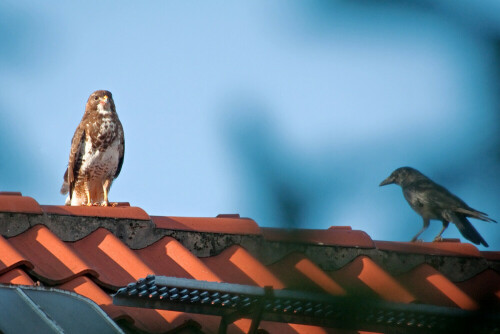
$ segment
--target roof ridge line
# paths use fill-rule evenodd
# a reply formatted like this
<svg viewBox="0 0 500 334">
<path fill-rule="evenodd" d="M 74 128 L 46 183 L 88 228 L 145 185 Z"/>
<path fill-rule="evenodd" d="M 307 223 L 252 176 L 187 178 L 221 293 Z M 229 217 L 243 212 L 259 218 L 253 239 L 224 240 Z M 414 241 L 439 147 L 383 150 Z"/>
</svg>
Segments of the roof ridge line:
<svg viewBox="0 0 500 334">
<path fill-rule="evenodd" d="M 201 258 L 217 255 L 230 246 L 235 245 L 241 246 L 265 265 L 275 262 L 295 251 L 301 252 L 316 263 L 324 270 L 330 271 L 339 269 L 359 255 L 366 255 L 390 273 L 396 275 L 404 273 L 422 263 L 427 263 L 443 273 L 453 281 L 463 281 L 488 268 L 492 269 L 500 273 L 500 261 L 483 257 L 471 257 L 466 254 L 428 253 L 402 253 L 392 249 L 368 248 L 340 245 L 312 243 L 297 243 L 279 240 L 270 240 L 263 234 L 238 234 L 194 231 L 174 229 L 158 228 L 152 220 L 139 220 L 123 218 L 94 217 L 84 216 L 69 216 L 45 213 L 41 215 L 35 215 L 19 213 L 0 213 L 0 220 L 6 222 L 0 225 L 0 234 L 8 238 L 18 235 L 37 225 L 44 225 L 53 233 L 64 242 L 75 242 L 88 236 L 100 228 L 104 228 L 133 250 L 146 248 L 166 236 L 174 238 L 196 256 Z"/>
</svg>

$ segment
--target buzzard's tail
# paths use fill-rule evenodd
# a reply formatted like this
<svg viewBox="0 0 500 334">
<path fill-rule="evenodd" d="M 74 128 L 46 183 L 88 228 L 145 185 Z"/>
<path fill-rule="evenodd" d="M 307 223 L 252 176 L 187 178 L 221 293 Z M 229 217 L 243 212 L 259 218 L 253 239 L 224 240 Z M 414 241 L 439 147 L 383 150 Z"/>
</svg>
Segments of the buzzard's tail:
<svg viewBox="0 0 500 334">
<path fill-rule="evenodd" d="M 67 168 L 63 178 L 64 180 L 62 186 L 60 190 L 60 193 L 63 194 L 63 195 L 68 193 L 70 189 L 68 181 L 68 171 Z"/>
<path fill-rule="evenodd" d="M 60 193 L 64 195 L 68 193 L 69 191 L 69 184 L 67 182 L 63 182 L 62 186 L 60 190 Z"/>
<path fill-rule="evenodd" d="M 477 245 L 481 244 L 486 247 L 490 246 L 487 243 L 473 226 L 467 219 L 466 216 L 459 213 L 452 212 L 450 215 L 451 221 L 456 225 L 463 237 Z"/>
</svg>

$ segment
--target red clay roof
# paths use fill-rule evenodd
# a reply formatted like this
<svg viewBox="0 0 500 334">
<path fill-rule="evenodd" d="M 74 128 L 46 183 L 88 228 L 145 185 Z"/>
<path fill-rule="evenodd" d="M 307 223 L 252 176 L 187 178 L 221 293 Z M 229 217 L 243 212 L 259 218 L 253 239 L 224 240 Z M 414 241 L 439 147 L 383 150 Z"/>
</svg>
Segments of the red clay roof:
<svg viewBox="0 0 500 334">
<path fill-rule="evenodd" d="M 112 318 L 147 332 L 160 333 L 197 322 L 203 331 L 216 332 L 220 321 L 217 317 L 169 311 L 114 306 L 110 295 L 119 288 L 150 274 L 262 286 L 272 286 L 277 289 L 299 289 L 341 295 L 364 295 L 401 303 L 424 303 L 473 310 L 483 307 L 500 309 L 500 252 L 481 252 L 473 245 L 456 241 L 437 243 L 417 243 L 374 241 L 364 232 L 353 230 L 349 227 L 336 227 L 326 230 L 311 230 L 289 231 L 273 228 L 261 228 L 253 220 L 235 215 L 221 215 L 215 218 L 151 217 L 142 209 L 125 205 L 113 208 L 77 207 L 40 205 L 32 198 L 23 196 L 19 193 L 0 193 L 0 283 L 28 285 L 40 284 L 72 291 L 92 299 Z M 261 328 L 271 333 L 340 333 L 336 330 L 302 325 L 261 322 Z M 230 326 L 230 333 L 247 332 L 251 322 L 243 318 Z"/>
</svg>

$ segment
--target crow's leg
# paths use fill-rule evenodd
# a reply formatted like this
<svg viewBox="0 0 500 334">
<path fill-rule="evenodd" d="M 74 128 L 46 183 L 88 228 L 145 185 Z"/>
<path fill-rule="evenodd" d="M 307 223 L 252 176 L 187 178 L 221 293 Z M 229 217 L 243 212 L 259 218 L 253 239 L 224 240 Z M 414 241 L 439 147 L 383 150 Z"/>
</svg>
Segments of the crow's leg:
<svg viewBox="0 0 500 334">
<path fill-rule="evenodd" d="M 411 240 L 411 242 L 413 242 L 417 241 L 417 239 L 429 226 L 430 220 L 425 218 L 423 220 L 423 227 Z"/>
<path fill-rule="evenodd" d="M 442 241 L 443 239 L 441 235 L 443 235 L 442 234 L 448 226 L 449 224 L 449 222 L 445 220 L 442 220 L 443 226 L 441 230 L 437 236 L 435 237 L 433 241 L 435 242 Z"/>
</svg>

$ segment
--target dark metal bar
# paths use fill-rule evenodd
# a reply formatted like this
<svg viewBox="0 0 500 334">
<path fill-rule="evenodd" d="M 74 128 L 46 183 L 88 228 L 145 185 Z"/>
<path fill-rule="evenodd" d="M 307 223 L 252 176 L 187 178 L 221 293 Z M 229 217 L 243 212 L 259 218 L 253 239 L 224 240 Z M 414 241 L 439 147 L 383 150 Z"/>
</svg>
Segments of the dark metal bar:
<svg viewBox="0 0 500 334">
<path fill-rule="evenodd" d="M 254 312 L 254 314 L 252 318 L 252 321 L 248 334 L 254 334 L 256 333 L 261 320 L 265 305 L 266 302 L 270 302 L 272 300 L 273 296 L 273 290 L 272 286 L 267 286 L 265 287 L 264 288 L 264 295 L 261 299 Z"/>
<path fill-rule="evenodd" d="M 218 334 L 225 334 L 227 333 L 227 329 L 228 325 L 232 322 L 227 322 L 226 319 L 226 317 L 222 316 L 221 319 L 219 327 Z"/>
</svg>

